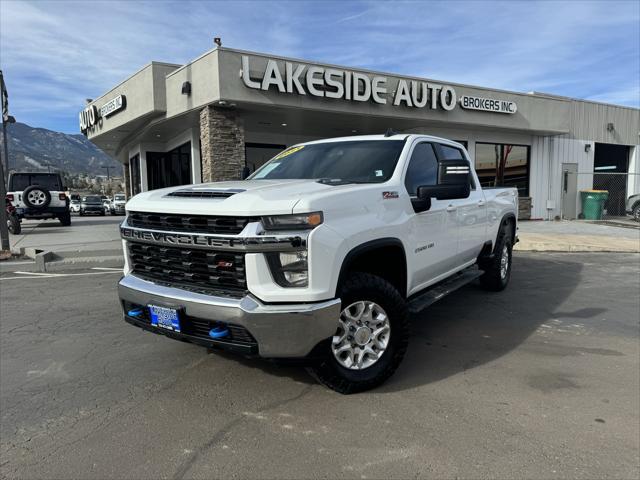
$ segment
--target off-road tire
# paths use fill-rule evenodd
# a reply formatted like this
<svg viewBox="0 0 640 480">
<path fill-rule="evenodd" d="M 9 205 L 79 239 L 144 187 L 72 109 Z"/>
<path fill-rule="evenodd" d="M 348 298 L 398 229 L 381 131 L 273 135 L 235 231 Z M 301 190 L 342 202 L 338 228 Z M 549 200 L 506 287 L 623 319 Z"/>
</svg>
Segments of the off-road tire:
<svg viewBox="0 0 640 480">
<path fill-rule="evenodd" d="M 21 233 L 21 223 L 19 218 L 15 215 L 9 215 L 7 220 L 7 224 L 9 232 L 12 234 L 17 235 Z"/>
<path fill-rule="evenodd" d="M 484 273 L 480 278 L 480 284 L 486 289 L 492 291 L 503 291 L 507 286 L 511 277 L 513 243 L 512 224 L 508 224 L 501 227 L 498 235 L 496 244 L 493 253 L 493 257 L 490 261 L 483 265 Z M 503 253 L 505 248 L 507 249 L 508 263 L 506 275 L 501 274 Z"/>
<path fill-rule="evenodd" d="M 68 212 L 58 217 L 59 220 L 62 226 L 70 226 L 71 224 L 71 216 L 70 212 Z"/>
<path fill-rule="evenodd" d="M 640 222 L 640 202 L 638 202 L 633 206 L 632 211 L 632 216 L 635 221 Z"/>
<path fill-rule="evenodd" d="M 372 389 L 382 384 L 393 374 L 400 364 L 405 354 L 408 345 L 409 331 L 408 314 L 406 301 L 390 283 L 380 277 L 366 273 L 355 272 L 350 274 L 340 289 L 339 294 L 343 309 L 357 301 L 373 301 L 383 308 L 389 318 L 390 328 L 389 343 L 383 355 L 372 365 L 361 370 L 351 370 L 339 364 L 331 350 L 331 338 L 321 343 L 316 351 L 320 352 L 320 356 L 308 369 L 309 373 L 322 384 L 333 390 L 342 394 L 348 394 L 360 392 Z"/>
<path fill-rule="evenodd" d="M 27 207 L 34 209 L 40 210 L 44 209 L 50 205 L 51 199 L 51 195 L 48 189 L 44 187 L 37 185 L 33 185 L 26 187 L 22 193 L 22 200 Z M 41 191 L 44 195 L 44 199 L 43 203 L 39 204 L 35 204 L 31 202 L 29 198 L 29 194 L 37 190 Z"/>
</svg>

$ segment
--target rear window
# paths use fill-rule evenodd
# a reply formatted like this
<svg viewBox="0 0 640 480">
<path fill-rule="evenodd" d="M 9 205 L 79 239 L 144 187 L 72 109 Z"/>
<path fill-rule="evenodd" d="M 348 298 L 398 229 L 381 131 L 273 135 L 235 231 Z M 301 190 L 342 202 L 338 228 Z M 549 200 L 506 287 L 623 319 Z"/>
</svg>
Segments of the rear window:
<svg viewBox="0 0 640 480">
<path fill-rule="evenodd" d="M 23 173 L 13 174 L 11 180 L 10 191 L 23 191 L 28 187 L 34 185 L 41 186 L 49 190 L 58 191 L 62 190 L 60 181 L 60 177 L 56 174 Z"/>
<path fill-rule="evenodd" d="M 116 195 L 115 194 L 114 199 L 118 201 L 123 200 L 125 200 L 125 196 L 123 195 Z"/>
</svg>

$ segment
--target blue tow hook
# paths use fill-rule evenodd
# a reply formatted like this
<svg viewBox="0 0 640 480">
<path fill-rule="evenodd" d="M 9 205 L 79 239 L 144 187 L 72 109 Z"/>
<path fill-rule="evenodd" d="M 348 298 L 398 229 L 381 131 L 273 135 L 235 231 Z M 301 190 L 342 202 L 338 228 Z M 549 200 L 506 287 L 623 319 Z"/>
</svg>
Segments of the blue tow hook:
<svg viewBox="0 0 640 480">
<path fill-rule="evenodd" d="M 143 314 L 143 309 L 141 308 L 136 308 L 129 310 L 127 313 L 128 316 L 133 317 L 137 317 Z"/>
<path fill-rule="evenodd" d="M 209 336 L 214 339 L 224 338 L 225 337 L 229 335 L 229 331 L 225 324 L 219 324 L 213 327 L 209 332 Z"/>
</svg>

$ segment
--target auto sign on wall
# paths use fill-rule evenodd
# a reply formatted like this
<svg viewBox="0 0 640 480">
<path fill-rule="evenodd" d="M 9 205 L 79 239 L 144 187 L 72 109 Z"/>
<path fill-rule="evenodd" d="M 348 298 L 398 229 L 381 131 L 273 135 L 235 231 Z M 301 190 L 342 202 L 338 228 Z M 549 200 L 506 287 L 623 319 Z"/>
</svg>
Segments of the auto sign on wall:
<svg viewBox="0 0 640 480">
<path fill-rule="evenodd" d="M 259 70 L 254 67 L 252 73 L 250 56 L 242 55 L 239 75 L 246 87 L 263 91 L 276 90 L 282 94 L 305 95 L 354 102 L 370 102 L 383 105 L 390 103 L 395 107 L 425 108 L 434 110 L 453 111 L 459 104 L 462 109 L 499 113 L 514 114 L 518 110 L 514 101 L 467 96 L 463 96 L 458 99 L 456 89 L 450 85 L 404 78 L 392 79 L 382 75 L 370 75 L 350 70 L 300 63 L 284 62 L 284 70 L 275 59 L 268 59 L 264 68 Z M 258 75 L 251 76 L 258 70 Z"/>
<path fill-rule="evenodd" d="M 85 134 L 90 130 L 93 130 L 96 126 L 100 125 L 103 118 L 106 118 L 122 110 L 126 107 L 126 99 L 124 95 L 118 95 L 118 96 L 110 100 L 98 109 L 95 105 L 90 105 L 80 112 L 79 117 L 79 124 L 81 132 Z"/>
<path fill-rule="evenodd" d="M 100 108 L 100 113 L 102 117 L 108 117 L 122 109 L 126 108 L 126 99 L 124 95 L 119 95 L 108 102 Z"/>
<path fill-rule="evenodd" d="M 460 106 L 465 109 L 500 113 L 513 114 L 517 112 L 517 106 L 515 102 L 503 100 L 493 99 L 471 96 L 462 96 L 460 99 Z"/>
</svg>

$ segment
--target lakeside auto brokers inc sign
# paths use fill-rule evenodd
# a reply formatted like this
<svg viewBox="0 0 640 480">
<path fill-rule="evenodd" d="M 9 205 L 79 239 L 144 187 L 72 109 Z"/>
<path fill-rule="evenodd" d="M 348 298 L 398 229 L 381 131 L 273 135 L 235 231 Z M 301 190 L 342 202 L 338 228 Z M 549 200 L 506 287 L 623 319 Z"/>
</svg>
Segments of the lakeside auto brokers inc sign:
<svg viewBox="0 0 640 480">
<path fill-rule="evenodd" d="M 85 133 L 90 129 L 96 126 L 102 118 L 108 117 L 126 107 L 126 99 L 124 95 L 118 95 L 98 109 L 95 105 L 90 105 L 80 112 L 79 117 L 79 123 L 81 132 Z"/>
<path fill-rule="evenodd" d="M 386 104 L 390 97 L 393 105 L 420 108 L 440 109 L 451 112 L 459 102 L 462 109 L 511 114 L 517 113 L 516 102 L 471 96 L 461 96 L 458 103 L 456 91 L 452 86 L 399 78 L 396 86 L 389 98 L 389 82 L 386 76 L 370 76 L 359 72 L 288 62 L 284 62 L 285 70 L 283 74 L 275 60 L 269 58 L 260 78 L 252 78 L 250 74 L 250 62 L 248 56 L 242 56 L 242 68 L 239 74 L 247 88 L 267 91 L 273 86 L 281 93 L 304 95 L 363 102 L 372 101 L 378 104 Z"/>
</svg>

